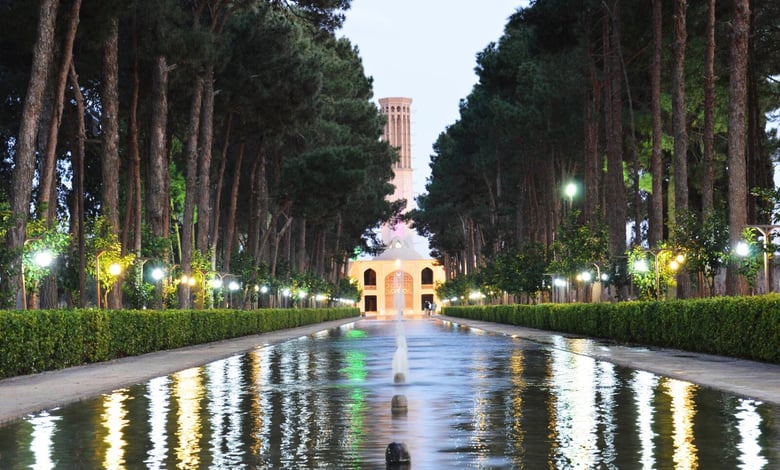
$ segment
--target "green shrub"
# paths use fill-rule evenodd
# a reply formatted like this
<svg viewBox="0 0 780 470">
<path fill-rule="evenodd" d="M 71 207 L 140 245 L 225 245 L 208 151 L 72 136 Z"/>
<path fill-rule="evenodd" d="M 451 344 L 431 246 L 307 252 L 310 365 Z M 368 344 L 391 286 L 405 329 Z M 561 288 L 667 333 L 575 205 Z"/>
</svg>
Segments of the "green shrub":
<svg viewBox="0 0 780 470">
<path fill-rule="evenodd" d="M 664 301 L 605 303 L 591 303 L 446 307 L 443 313 L 449 316 L 488 321 L 612 340 L 617 342 L 671 348 L 780 364 L 780 294 L 758 296 Z"/>
<path fill-rule="evenodd" d="M 0 329 L 3 339 L 0 349 L 0 377 L 8 377 L 33 373 L 187 346 L 345 318 L 358 317 L 359 311 L 353 308 L 334 308 L 330 309 L 265 309 L 248 311 L 223 309 L 207 310 L 68 310 L 0 311 Z"/>
</svg>

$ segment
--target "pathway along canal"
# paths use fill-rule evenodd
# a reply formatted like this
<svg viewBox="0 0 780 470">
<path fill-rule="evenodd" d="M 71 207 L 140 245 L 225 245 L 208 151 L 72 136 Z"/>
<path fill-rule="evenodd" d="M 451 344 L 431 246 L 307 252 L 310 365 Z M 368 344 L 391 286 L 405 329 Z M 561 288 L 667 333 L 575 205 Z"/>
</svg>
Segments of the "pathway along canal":
<svg viewBox="0 0 780 470">
<path fill-rule="evenodd" d="M 403 321 L 408 367 L 405 383 L 394 383 L 392 364 L 397 342 L 396 321 L 363 320 L 343 327 L 273 345 L 106 394 L 98 398 L 42 412 L 0 427 L 0 468 L 128 468 L 301 469 L 305 468 L 362 469 L 385 468 L 385 450 L 390 442 L 404 442 L 410 452 L 412 469 L 489 468 L 580 468 L 761 469 L 780 468 L 780 409 L 775 406 L 641 371 L 624 368 L 556 347 L 486 332 L 435 319 Z M 403 394 L 407 408 L 401 412 L 391 410 L 392 399 Z M 569 349 L 592 347 L 588 339 L 568 340 Z"/>
</svg>

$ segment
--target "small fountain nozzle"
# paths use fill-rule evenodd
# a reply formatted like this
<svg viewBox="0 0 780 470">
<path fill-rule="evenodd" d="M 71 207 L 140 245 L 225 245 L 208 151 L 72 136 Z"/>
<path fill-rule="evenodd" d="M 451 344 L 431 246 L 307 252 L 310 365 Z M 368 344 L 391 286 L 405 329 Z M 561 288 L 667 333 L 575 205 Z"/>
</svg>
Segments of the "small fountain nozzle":
<svg viewBox="0 0 780 470">
<path fill-rule="evenodd" d="M 386 453 L 386 463 L 389 465 L 405 465 L 410 463 L 411 461 L 409 453 L 405 443 L 393 442 L 387 446 Z"/>
<path fill-rule="evenodd" d="M 407 398 L 403 395 L 393 395 L 391 402 L 391 411 L 393 415 L 406 415 L 408 408 L 408 403 Z"/>
</svg>

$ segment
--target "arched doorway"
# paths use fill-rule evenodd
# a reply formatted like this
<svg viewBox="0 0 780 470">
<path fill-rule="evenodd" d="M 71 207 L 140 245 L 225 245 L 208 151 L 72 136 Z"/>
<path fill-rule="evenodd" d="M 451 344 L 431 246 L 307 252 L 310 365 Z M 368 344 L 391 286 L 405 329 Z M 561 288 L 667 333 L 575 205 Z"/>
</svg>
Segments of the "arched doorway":
<svg viewBox="0 0 780 470">
<path fill-rule="evenodd" d="M 397 313 L 399 307 L 397 304 L 396 299 L 400 297 L 402 300 L 402 307 L 403 311 L 410 311 L 413 307 L 414 286 L 412 276 L 405 272 L 398 270 L 387 275 L 384 282 L 385 288 L 385 300 L 386 314 L 390 314 Z"/>
</svg>

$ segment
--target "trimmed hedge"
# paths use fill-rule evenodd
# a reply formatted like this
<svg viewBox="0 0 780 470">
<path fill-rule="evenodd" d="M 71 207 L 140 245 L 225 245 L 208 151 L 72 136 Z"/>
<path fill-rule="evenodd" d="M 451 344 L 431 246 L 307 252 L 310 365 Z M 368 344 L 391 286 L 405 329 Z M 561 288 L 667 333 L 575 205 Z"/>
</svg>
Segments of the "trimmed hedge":
<svg viewBox="0 0 780 470">
<path fill-rule="evenodd" d="M 206 310 L 68 310 L 0 311 L 0 377 L 10 377 L 170 349 L 335 320 L 360 316 L 357 308 L 316 309 Z"/>
<path fill-rule="evenodd" d="M 749 297 L 726 297 L 672 301 L 517 305 L 445 307 L 443 313 L 449 316 L 494 322 L 607 339 L 618 342 L 670 348 L 780 364 L 780 293 Z"/>
</svg>

